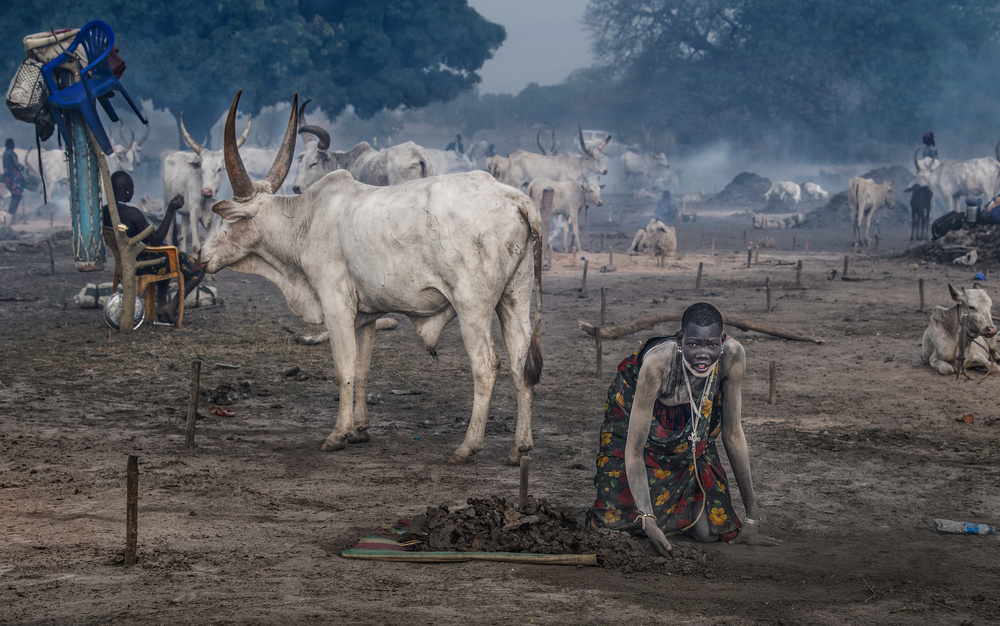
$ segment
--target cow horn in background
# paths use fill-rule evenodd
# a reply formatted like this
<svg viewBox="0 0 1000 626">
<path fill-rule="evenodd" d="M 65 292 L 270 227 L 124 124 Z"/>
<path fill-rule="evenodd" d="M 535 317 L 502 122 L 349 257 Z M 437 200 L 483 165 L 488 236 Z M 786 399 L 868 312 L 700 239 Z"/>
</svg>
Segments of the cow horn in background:
<svg viewBox="0 0 1000 626">
<path fill-rule="evenodd" d="M 917 159 L 917 155 L 918 155 L 920 151 L 919 149 L 915 150 L 915 151 L 913 159 L 915 167 L 917 173 L 919 173 L 921 168 Z"/>
<path fill-rule="evenodd" d="M 248 120 L 247 125 L 245 129 L 242 134 L 237 141 L 236 148 L 242 147 L 248 136 L 251 128 L 252 122 L 252 116 L 248 115 Z"/>
<path fill-rule="evenodd" d="M 305 115 L 305 109 L 308 104 L 312 101 L 312 99 L 308 99 L 303 102 L 299 109 L 298 116 L 298 123 L 301 125 L 306 125 L 307 123 Z"/>
<path fill-rule="evenodd" d="M 603 151 L 603 150 L 609 142 L 611 140 L 612 136 L 609 134 L 599 147 L 597 148 L 599 151 Z"/>
<path fill-rule="evenodd" d="M 551 131 L 551 143 L 550 154 L 555 156 L 556 152 L 556 144 L 555 135 L 554 131 Z"/>
<path fill-rule="evenodd" d="M 124 125 L 123 121 L 119 121 L 119 134 L 120 138 L 123 143 L 127 143 L 124 136 Z"/>
<path fill-rule="evenodd" d="M 204 147 L 193 139 L 188 132 L 184 124 L 184 113 L 181 111 L 180 118 L 180 127 L 184 141 L 193 151 L 199 154 L 204 150 Z"/>
<path fill-rule="evenodd" d="M 299 128 L 298 132 L 301 134 L 313 134 L 318 140 L 318 148 L 321 150 L 327 150 L 330 145 L 330 137 L 328 132 L 324 129 L 320 127 L 311 125 L 304 125 Z"/>
<path fill-rule="evenodd" d="M 290 169 L 293 158 L 296 139 L 298 93 L 294 95 L 289 122 L 283 140 L 273 163 L 264 179 L 271 184 L 272 192 L 276 192 L 282 185 Z"/>
<path fill-rule="evenodd" d="M 140 146 L 149 138 L 150 132 L 150 126 L 147 122 L 147 124 L 144 124 L 145 131 L 143 137 L 139 141 L 139 146 Z"/>
<path fill-rule="evenodd" d="M 582 127 L 578 125 L 579 139 L 582 151 L 589 156 L 593 156 L 592 152 L 587 146 L 584 140 L 582 132 Z"/>
<path fill-rule="evenodd" d="M 548 155 L 548 154 L 545 149 L 541 144 L 540 141 L 540 137 L 541 131 L 538 131 L 536 135 L 536 143 L 541 151 L 542 155 Z"/>
<path fill-rule="evenodd" d="M 242 91 L 241 89 L 235 97 L 228 114 L 224 129 L 224 155 L 227 173 L 233 190 L 234 197 L 244 199 L 253 196 L 253 183 L 247 172 L 239 154 L 238 145 L 235 135 L 235 121 L 238 104 Z"/>
</svg>

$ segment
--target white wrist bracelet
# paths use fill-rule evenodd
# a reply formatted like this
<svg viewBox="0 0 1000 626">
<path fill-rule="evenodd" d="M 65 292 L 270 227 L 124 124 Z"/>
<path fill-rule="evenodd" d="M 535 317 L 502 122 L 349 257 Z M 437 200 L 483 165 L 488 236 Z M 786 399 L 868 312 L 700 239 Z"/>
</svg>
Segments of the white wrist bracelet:
<svg viewBox="0 0 1000 626">
<path fill-rule="evenodd" d="M 655 524 L 656 519 L 655 515 L 648 513 L 641 513 L 638 517 L 642 526 L 642 529 L 645 530 L 645 518 L 649 517 L 653 519 Z"/>
<path fill-rule="evenodd" d="M 746 516 L 743 523 L 749 525 L 758 525 L 760 524 L 760 520 L 747 517 Z"/>
</svg>

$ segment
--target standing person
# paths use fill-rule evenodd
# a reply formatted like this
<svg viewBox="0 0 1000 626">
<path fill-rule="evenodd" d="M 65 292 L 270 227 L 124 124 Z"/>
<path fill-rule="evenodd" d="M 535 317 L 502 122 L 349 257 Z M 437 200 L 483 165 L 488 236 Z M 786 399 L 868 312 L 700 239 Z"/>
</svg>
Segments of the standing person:
<svg viewBox="0 0 1000 626">
<path fill-rule="evenodd" d="M 608 395 L 595 476 L 597 499 L 587 515 L 590 524 L 646 535 L 662 555 L 668 555 L 672 548 L 666 534 L 686 533 L 699 542 L 737 541 L 751 545 L 778 545 L 780 541 L 760 534 L 760 515 L 751 478 L 748 447 L 741 425 L 741 385 L 746 362 L 743 346 L 723 333 L 723 317 L 715 307 L 702 301 L 686 308 L 678 334 L 650 339 L 640 349 L 622 361 Z M 747 517 L 741 522 L 732 505 L 729 485 L 715 441 L 720 434 L 741 495 Z"/>
<path fill-rule="evenodd" d="M 931 158 L 937 160 L 938 158 L 938 153 L 935 142 L 933 132 L 928 132 L 923 135 L 924 150 L 923 148 L 922 158 Z"/>
<path fill-rule="evenodd" d="M 16 212 L 22 197 L 24 186 L 23 166 L 19 162 L 18 158 L 14 150 L 15 144 L 13 138 L 7 138 L 5 144 L 5 151 L 3 157 L 4 182 L 11 194 L 10 201 L 7 210 L 10 213 L 13 223 L 16 217 Z"/>
<path fill-rule="evenodd" d="M 445 149 L 447 151 L 454 151 L 460 154 L 464 154 L 464 146 L 461 134 L 457 134 L 456 139 L 448 144 Z"/>
<path fill-rule="evenodd" d="M 149 223 L 142 212 L 137 208 L 127 204 L 132 199 L 134 192 L 134 184 L 130 174 L 117 170 L 111 177 L 112 187 L 116 201 L 120 222 L 127 226 L 127 237 L 134 237 L 147 228 Z M 198 286 L 204 277 L 204 272 L 199 261 L 188 254 L 178 251 L 180 269 L 184 277 L 185 292 L 176 296 L 164 305 L 157 308 L 157 319 L 176 325 L 180 298 L 185 297 Z M 184 205 L 183 195 L 177 194 L 167 206 L 163 220 L 158 227 L 142 241 L 149 246 L 161 246 L 173 222 L 176 211 Z M 137 274 L 162 274 L 168 271 L 166 262 L 149 267 L 138 268 Z M 144 251 L 135 257 L 139 260 L 163 258 L 164 254 Z M 104 226 L 109 227 L 113 226 L 106 204 L 102 211 Z M 162 300 L 167 281 L 158 282 L 158 301 Z"/>
</svg>

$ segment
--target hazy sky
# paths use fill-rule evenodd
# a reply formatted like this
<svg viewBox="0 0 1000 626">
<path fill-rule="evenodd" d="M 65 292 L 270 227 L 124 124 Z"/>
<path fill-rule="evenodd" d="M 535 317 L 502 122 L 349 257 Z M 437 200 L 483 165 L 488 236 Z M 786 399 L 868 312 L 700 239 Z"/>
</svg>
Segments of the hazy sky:
<svg viewBox="0 0 1000 626">
<path fill-rule="evenodd" d="M 588 36 L 580 22 L 588 0 L 469 0 L 469 5 L 487 19 L 506 27 L 507 38 L 492 59 L 486 62 L 480 72 L 482 79 L 479 89 L 481 93 L 518 93 L 532 81 L 544 86 L 561 83 L 573 70 L 591 66 Z"/>
</svg>

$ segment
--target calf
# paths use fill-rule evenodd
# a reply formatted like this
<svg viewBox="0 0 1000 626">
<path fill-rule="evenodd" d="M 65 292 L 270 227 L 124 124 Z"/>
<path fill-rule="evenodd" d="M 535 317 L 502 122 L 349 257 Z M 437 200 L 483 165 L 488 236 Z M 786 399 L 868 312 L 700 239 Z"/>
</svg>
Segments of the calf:
<svg viewBox="0 0 1000 626">
<path fill-rule="evenodd" d="M 862 245 L 868 242 L 871 221 L 875 211 L 884 206 L 890 210 L 893 206 L 893 185 L 891 181 L 877 184 L 871 179 L 856 177 L 849 180 L 848 193 L 848 200 L 853 226 L 854 237 L 856 242 Z M 865 221 L 864 239 L 861 238 L 861 223 Z"/>
<path fill-rule="evenodd" d="M 1000 373 L 996 362 L 997 356 L 994 338 L 997 332 L 991 317 L 992 302 L 986 291 L 977 286 L 969 290 L 962 288 L 961 293 L 949 284 L 950 295 L 956 304 L 948 309 L 942 306 L 935 307 L 922 339 L 923 359 L 934 369 L 943 375 L 955 374 L 958 367 L 959 343 L 961 332 L 960 315 L 967 316 L 967 337 L 961 339 L 967 342 L 965 352 L 965 367 L 985 367 L 988 373 Z"/>
<path fill-rule="evenodd" d="M 903 191 L 912 193 L 910 201 L 911 213 L 911 234 L 910 241 L 921 240 L 926 240 L 928 236 L 929 217 L 931 208 L 933 194 L 932 190 L 929 186 L 913 184 Z"/>
<path fill-rule="evenodd" d="M 547 241 L 549 225 L 552 213 L 566 213 L 569 217 L 575 244 L 579 250 L 584 250 L 579 233 L 579 212 L 585 210 L 588 205 L 603 206 L 601 195 L 602 186 L 595 182 L 582 182 L 573 180 L 557 181 L 546 178 L 536 178 L 528 185 L 528 194 L 540 210 L 543 228 L 543 241 Z M 551 208 L 542 206 L 542 196 L 546 188 L 551 188 L 553 192 L 552 204 Z"/>
</svg>

